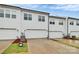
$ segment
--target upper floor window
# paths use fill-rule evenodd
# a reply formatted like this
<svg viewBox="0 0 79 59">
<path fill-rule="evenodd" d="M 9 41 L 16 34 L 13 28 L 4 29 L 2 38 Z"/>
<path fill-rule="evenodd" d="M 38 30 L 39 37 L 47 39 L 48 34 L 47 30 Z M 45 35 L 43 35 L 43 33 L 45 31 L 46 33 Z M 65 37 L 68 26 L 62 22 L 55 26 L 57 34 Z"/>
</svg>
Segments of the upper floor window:
<svg viewBox="0 0 79 59">
<path fill-rule="evenodd" d="M 45 22 L 45 16 L 38 16 L 38 20 L 44 22 Z"/>
<path fill-rule="evenodd" d="M 79 27 L 79 21 L 76 21 L 76 25 L 78 25 Z"/>
<path fill-rule="evenodd" d="M 6 10 L 5 16 L 6 18 L 10 18 L 10 11 L 8 10 Z"/>
<path fill-rule="evenodd" d="M 0 17 L 4 17 L 4 10 L 0 9 Z"/>
<path fill-rule="evenodd" d="M 70 25 L 74 25 L 74 22 L 72 21 L 71 20 Z"/>
<path fill-rule="evenodd" d="M 52 23 L 50 20 L 50 24 L 55 24 L 54 20 Z"/>
<path fill-rule="evenodd" d="M 59 25 L 63 25 L 63 21 L 59 21 Z"/>
<path fill-rule="evenodd" d="M 33 15 L 29 14 L 24 13 L 24 20 L 32 20 L 32 16 Z"/>
<path fill-rule="evenodd" d="M 12 18 L 15 19 L 16 19 L 16 11 L 12 11 Z"/>
<path fill-rule="evenodd" d="M 16 18 L 16 15 L 14 14 L 12 14 L 12 18 Z"/>
</svg>

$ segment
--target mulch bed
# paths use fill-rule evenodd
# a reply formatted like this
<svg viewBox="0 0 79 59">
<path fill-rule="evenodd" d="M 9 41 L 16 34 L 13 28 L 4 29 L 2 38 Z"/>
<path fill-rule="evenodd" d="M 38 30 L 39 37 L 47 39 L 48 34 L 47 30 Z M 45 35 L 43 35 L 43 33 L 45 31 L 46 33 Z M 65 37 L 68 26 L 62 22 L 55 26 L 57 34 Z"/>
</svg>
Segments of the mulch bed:
<svg viewBox="0 0 79 59">
<path fill-rule="evenodd" d="M 18 39 L 17 39 L 11 44 L 17 43 L 21 42 L 20 41 L 19 37 Z M 23 43 L 27 43 L 27 39 L 26 38 L 24 42 L 23 40 Z"/>
</svg>

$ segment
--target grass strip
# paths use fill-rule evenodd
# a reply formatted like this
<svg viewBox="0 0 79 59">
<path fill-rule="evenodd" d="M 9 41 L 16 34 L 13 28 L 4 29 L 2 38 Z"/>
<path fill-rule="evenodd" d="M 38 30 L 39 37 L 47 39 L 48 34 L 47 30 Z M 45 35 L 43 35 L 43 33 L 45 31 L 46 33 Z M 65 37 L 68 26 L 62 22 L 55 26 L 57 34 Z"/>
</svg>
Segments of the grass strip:
<svg viewBox="0 0 79 59">
<path fill-rule="evenodd" d="M 11 44 L 2 54 L 23 54 L 28 52 L 28 47 L 27 43 L 24 43 L 23 47 L 19 47 L 18 44 L 19 43 L 13 43 L 15 44 Z"/>
<path fill-rule="evenodd" d="M 74 45 L 64 42 L 63 42 L 59 40 L 53 40 L 55 41 L 66 45 L 77 48 L 78 50 L 79 48 L 79 46 Z"/>
</svg>

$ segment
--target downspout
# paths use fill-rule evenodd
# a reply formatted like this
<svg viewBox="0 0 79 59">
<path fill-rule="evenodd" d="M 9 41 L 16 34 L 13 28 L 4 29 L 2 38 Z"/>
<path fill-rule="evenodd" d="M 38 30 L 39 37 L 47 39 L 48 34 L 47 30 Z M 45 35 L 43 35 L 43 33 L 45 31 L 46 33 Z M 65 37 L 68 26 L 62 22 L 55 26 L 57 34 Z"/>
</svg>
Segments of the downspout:
<svg viewBox="0 0 79 59">
<path fill-rule="evenodd" d="M 21 13 L 20 17 L 21 15 L 20 22 L 20 37 L 22 32 L 23 34 L 23 21 L 22 16 L 23 18 L 22 11 L 21 9 Z"/>
<path fill-rule="evenodd" d="M 49 40 L 49 13 L 48 16 L 48 35 L 47 39 Z"/>
<path fill-rule="evenodd" d="M 67 38 L 69 35 L 69 30 L 68 21 L 68 17 L 66 17 L 67 25 Z"/>
</svg>

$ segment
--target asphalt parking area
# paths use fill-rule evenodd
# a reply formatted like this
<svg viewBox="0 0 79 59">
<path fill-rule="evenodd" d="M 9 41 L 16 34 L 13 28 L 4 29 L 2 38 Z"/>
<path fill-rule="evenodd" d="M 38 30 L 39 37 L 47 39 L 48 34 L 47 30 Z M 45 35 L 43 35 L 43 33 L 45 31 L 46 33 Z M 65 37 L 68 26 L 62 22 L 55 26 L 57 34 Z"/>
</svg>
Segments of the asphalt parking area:
<svg viewBox="0 0 79 59">
<path fill-rule="evenodd" d="M 27 42 L 28 40 L 28 45 L 30 53 L 35 54 L 63 54 L 61 53 L 65 54 L 68 54 L 79 53 L 79 49 L 66 45 L 62 44 L 52 40 L 42 39 L 28 39 Z"/>
</svg>

